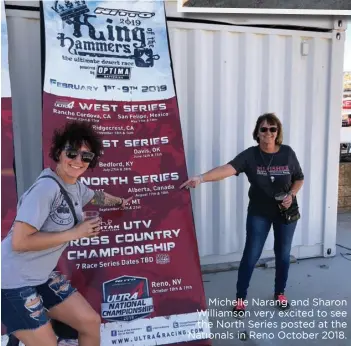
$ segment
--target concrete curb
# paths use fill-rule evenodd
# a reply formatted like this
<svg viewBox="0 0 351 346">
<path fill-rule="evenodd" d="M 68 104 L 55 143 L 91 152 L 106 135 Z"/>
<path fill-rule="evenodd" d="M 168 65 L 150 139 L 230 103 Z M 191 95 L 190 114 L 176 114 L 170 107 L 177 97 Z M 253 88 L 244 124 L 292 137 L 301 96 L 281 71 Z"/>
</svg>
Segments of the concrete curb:
<svg viewBox="0 0 351 346">
<path fill-rule="evenodd" d="M 240 269 L 239 268 L 240 263 L 239 261 L 237 262 L 223 263 L 211 265 L 205 265 L 201 266 L 201 270 L 202 274 L 209 274 L 213 273 L 231 271 Z M 275 258 L 273 257 L 268 257 L 270 258 L 260 259 L 258 262 L 255 267 L 274 268 L 275 268 Z M 298 261 L 297 260 L 294 256 L 290 256 L 290 263 L 295 263 Z"/>
</svg>

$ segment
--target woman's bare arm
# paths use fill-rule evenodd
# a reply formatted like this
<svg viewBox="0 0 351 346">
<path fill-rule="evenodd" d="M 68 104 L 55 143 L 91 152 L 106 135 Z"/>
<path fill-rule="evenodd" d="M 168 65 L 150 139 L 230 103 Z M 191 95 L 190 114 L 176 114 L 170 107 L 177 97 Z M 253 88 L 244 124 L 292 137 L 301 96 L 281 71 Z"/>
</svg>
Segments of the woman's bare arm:
<svg viewBox="0 0 351 346">
<path fill-rule="evenodd" d="M 190 188 L 188 187 L 194 188 L 198 186 L 200 184 L 206 182 L 212 182 L 222 180 L 226 178 L 236 174 L 237 172 L 234 168 L 234 167 L 229 164 L 224 164 L 226 165 L 219 166 L 213 169 L 208 171 L 205 173 L 198 176 L 193 177 L 184 182 L 180 187 L 181 188 L 185 188 L 183 187 Z"/>
<path fill-rule="evenodd" d="M 222 180 L 228 177 L 232 176 L 236 174 L 236 170 L 230 164 L 227 164 L 220 166 L 213 169 L 203 174 L 202 173 L 202 178 L 203 182 L 210 182 Z"/>
<path fill-rule="evenodd" d="M 51 248 L 61 245 L 70 241 L 78 239 L 82 237 L 89 237 L 97 235 L 100 229 L 100 221 L 97 217 L 97 219 L 88 220 L 68 230 L 59 232 L 41 232 L 27 223 L 17 221 L 14 225 L 12 240 L 12 246 L 13 250 L 18 252 L 37 251 L 45 250 Z"/>
<path fill-rule="evenodd" d="M 130 197 L 126 199 L 122 198 L 123 197 L 114 196 L 103 191 L 94 191 L 94 196 L 90 203 L 94 205 L 103 207 L 106 206 L 115 206 L 119 207 L 124 208 L 126 204 L 127 204 L 131 201 L 133 197 Z"/>
</svg>

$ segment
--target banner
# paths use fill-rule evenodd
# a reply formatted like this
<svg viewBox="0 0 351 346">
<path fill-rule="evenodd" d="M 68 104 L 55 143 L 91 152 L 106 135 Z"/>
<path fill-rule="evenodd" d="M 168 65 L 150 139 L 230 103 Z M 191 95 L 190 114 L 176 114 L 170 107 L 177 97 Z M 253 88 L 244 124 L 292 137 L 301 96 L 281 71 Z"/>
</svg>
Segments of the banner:
<svg viewBox="0 0 351 346">
<path fill-rule="evenodd" d="M 14 163 L 13 133 L 11 89 L 9 73 L 8 52 L 8 35 L 6 17 L 4 3 L 2 0 L 1 5 L 1 240 L 5 238 L 10 229 L 16 214 L 17 198 L 16 183 L 14 171 L 13 167 Z M 1 323 L 1 341 L 2 345 L 7 342 L 6 329 Z"/>
<path fill-rule="evenodd" d="M 8 37 L 6 17 L 4 3 L 2 0 L 1 5 L 1 187 L 1 238 L 3 239 L 7 234 L 10 229 L 16 214 L 17 199 L 16 182 L 13 168 L 14 164 L 13 130 L 11 88 L 9 74 L 8 51 Z"/>
<path fill-rule="evenodd" d="M 103 138 L 104 150 L 99 166 L 93 171 L 89 170 L 80 181 L 94 189 L 101 189 L 116 196 L 135 197 L 133 203 L 124 211 L 112 207 L 99 209 L 103 221 L 102 231 L 99 237 L 72 242 L 58 264 L 60 268 L 102 317 L 102 345 L 158 345 L 194 341 L 195 345 L 207 345 L 211 342 L 205 340 L 209 332 L 206 314 L 198 313 L 206 307 L 189 191 L 180 190 L 179 186 L 187 177 L 184 149 L 170 57 L 164 6 L 163 1 L 43 1 L 43 12 L 45 35 L 45 73 L 43 97 L 43 142 L 45 166 L 55 167 L 48 157 L 53 130 L 70 120 L 90 121 Z"/>
</svg>

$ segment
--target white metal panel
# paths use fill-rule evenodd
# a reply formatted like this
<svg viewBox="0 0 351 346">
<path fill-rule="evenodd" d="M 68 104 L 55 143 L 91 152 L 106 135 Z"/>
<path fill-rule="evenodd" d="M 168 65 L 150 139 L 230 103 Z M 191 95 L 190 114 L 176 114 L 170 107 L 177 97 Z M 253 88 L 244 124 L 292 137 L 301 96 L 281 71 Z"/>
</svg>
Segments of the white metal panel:
<svg viewBox="0 0 351 346">
<path fill-rule="evenodd" d="M 6 9 L 6 14 L 8 18 L 11 17 L 16 17 L 24 19 L 38 19 L 40 18 L 40 14 L 39 9 L 36 11 L 23 10 L 13 9 Z M 15 31 L 19 31 L 19 29 L 15 29 Z M 36 23 L 39 24 L 39 21 Z"/>
<path fill-rule="evenodd" d="M 188 20 L 194 19 L 212 21 L 229 24 L 242 25 L 269 25 L 290 26 L 325 29 L 332 30 L 338 18 L 342 23 L 346 23 L 345 16 L 317 15 L 308 15 L 298 16 L 289 14 L 281 15 L 253 14 L 225 13 L 189 13 L 179 12 L 177 6 L 177 0 L 166 0 L 165 3 L 166 15 L 170 18 L 180 18 Z M 25 7 L 37 7 L 39 10 L 39 1 L 19 0 L 12 1 L 10 0 L 5 0 L 5 5 L 13 5 Z M 23 11 L 17 10 L 8 10 L 14 13 L 13 15 L 23 15 Z M 26 15 L 32 16 L 35 12 L 30 14 L 28 10 Z"/>
<path fill-rule="evenodd" d="M 5 0 L 5 5 L 21 6 L 24 7 L 38 7 L 39 9 L 39 1 L 35 0 L 34 1 L 28 0 L 20 1 L 22 0 Z"/>
<path fill-rule="evenodd" d="M 347 17 L 343 16 L 319 15 L 302 15 L 284 14 L 276 15 L 272 14 L 226 13 L 213 13 L 216 11 L 210 11 L 210 13 L 200 12 L 196 13 L 192 12 L 182 12 L 178 10 L 177 4 L 177 0 L 166 0 L 165 2 L 167 18 L 181 18 L 187 20 L 202 20 L 238 25 L 262 25 L 291 26 L 311 28 L 329 29 L 333 29 L 338 18 L 342 22 L 346 22 Z"/>
<path fill-rule="evenodd" d="M 298 157 L 305 175 L 305 184 L 298 197 L 302 213 L 294 238 L 292 254 L 298 257 L 306 257 L 335 254 L 338 156 L 342 87 L 342 68 L 344 33 L 335 38 L 336 32 L 325 33 L 226 26 L 202 24 L 169 22 L 171 47 L 189 175 L 199 174 L 226 163 L 247 147 L 258 144 L 251 137 L 258 116 L 266 112 L 275 112 L 284 125 L 284 143 L 291 145 Z M 226 179 L 220 182 L 204 184 L 192 192 L 194 214 L 202 264 L 209 264 L 240 260 L 245 238 L 245 227 L 248 198 L 247 193 L 249 185 L 245 175 Z M 273 236 L 271 232 L 265 246 L 263 257 L 273 255 Z M 308 45 L 308 55 L 302 55 L 302 43 Z"/>
<path fill-rule="evenodd" d="M 340 139 L 341 143 L 351 143 L 351 128 L 349 127 L 342 127 L 341 132 L 341 134 Z"/>
<path fill-rule="evenodd" d="M 232 3 L 230 2 L 221 1 L 219 6 L 214 6 L 214 4 L 209 4 L 207 0 L 203 2 L 201 7 L 199 3 L 197 6 L 186 6 L 185 4 L 188 0 L 178 0 L 178 5 L 177 7 L 179 12 L 192 13 L 210 13 L 219 14 L 223 13 L 228 14 L 249 14 L 254 13 L 260 15 L 286 15 L 288 14 L 304 16 L 305 15 L 327 15 L 331 16 L 333 15 L 346 16 L 351 14 L 350 8 L 336 9 L 325 9 L 327 8 L 319 9 L 313 9 L 313 5 L 309 8 L 301 8 L 297 9 L 293 8 L 286 8 L 284 5 L 279 7 L 280 3 L 275 3 L 272 8 L 264 8 L 248 6 L 247 7 L 231 6 Z M 306 0 L 304 5 L 306 7 Z"/>
<path fill-rule="evenodd" d="M 17 183 L 17 188 L 20 195 L 31 185 L 41 170 L 42 166 L 42 127 L 41 118 L 42 114 L 41 93 L 41 60 L 40 27 L 39 20 L 20 17 L 7 16 L 9 51 L 9 67 L 12 95 L 14 133 L 14 141 Z"/>
<path fill-rule="evenodd" d="M 340 117 L 336 112 L 342 103 L 343 89 L 343 77 L 344 47 L 346 32 L 341 33 L 334 33 L 332 37 L 332 45 L 330 55 L 331 60 L 330 75 L 330 90 L 328 100 L 328 111 L 329 115 L 328 119 L 327 130 L 326 143 L 328 143 L 325 159 L 327 163 L 326 170 L 326 185 L 324 197 L 325 203 L 323 242 L 323 253 L 325 257 L 330 251 L 328 244 L 334 244 L 336 241 L 336 232 L 329 231 L 334 228 L 337 222 L 337 215 L 338 193 L 338 184 L 339 172 L 336 168 L 339 166 L 340 140 Z M 336 253 L 334 248 L 331 255 Z M 337 157 L 335 154 L 336 150 L 338 153 Z M 335 136 L 338 140 L 338 143 L 335 139 Z"/>
</svg>

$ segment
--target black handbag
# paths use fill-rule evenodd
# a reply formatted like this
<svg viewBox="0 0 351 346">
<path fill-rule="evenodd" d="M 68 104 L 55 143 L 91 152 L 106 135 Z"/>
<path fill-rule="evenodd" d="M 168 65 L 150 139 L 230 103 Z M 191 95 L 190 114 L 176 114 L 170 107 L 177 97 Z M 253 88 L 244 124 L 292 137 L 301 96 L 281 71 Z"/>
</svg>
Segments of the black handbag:
<svg viewBox="0 0 351 346">
<path fill-rule="evenodd" d="M 300 219 L 301 215 L 300 216 L 299 208 L 296 197 L 294 196 L 292 196 L 292 203 L 288 209 L 279 207 L 280 215 L 281 215 L 283 219 L 285 224 L 289 224 L 296 221 Z"/>
<path fill-rule="evenodd" d="M 282 219 L 285 224 L 289 224 L 294 222 L 300 219 L 301 217 L 299 210 L 299 207 L 296 196 L 292 196 L 292 202 L 289 208 L 285 208 L 280 205 L 280 203 L 277 203 L 278 209 L 279 207 L 279 212 Z M 272 179 L 268 168 L 263 158 L 261 153 L 260 152 L 262 160 L 266 169 L 268 179 L 272 185 L 272 187 L 274 183 Z M 275 200 L 274 193 L 274 188 L 271 190 L 273 191 L 272 196 Z"/>
</svg>

